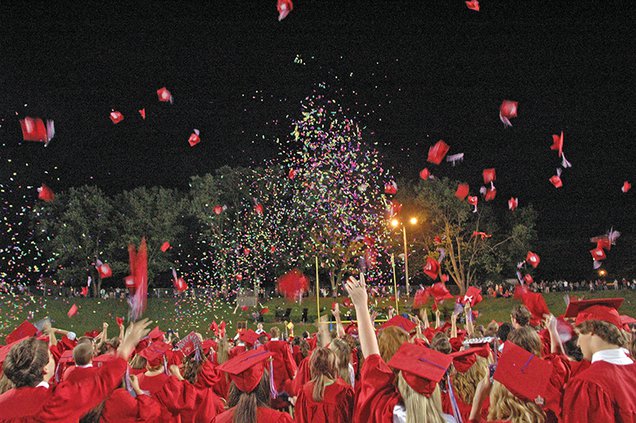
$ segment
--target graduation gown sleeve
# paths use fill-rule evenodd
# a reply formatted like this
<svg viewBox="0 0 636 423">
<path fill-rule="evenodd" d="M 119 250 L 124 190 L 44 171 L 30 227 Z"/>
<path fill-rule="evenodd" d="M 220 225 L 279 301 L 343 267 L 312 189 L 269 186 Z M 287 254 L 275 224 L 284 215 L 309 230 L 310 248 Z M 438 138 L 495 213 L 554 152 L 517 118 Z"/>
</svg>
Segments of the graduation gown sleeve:
<svg viewBox="0 0 636 423">
<path fill-rule="evenodd" d="M 80 417 L 103 401 L 121 382 L 127 366 L 127 362 L 119 357 L 106 363 L 94 373 L 95 377 L 85 378 L 80 383 L 64 382 L 59 384 L 43 408 L 38 418 L 42 421 L 71 421 Z"/>
<path fill-rule="evenodd" d="M 611 422 L 615 421 L 614 410 L 611 397 L 602 389 L 597 385 L 588 381 L 582 380 L 573 380 L 565 393 L 563 407 L 563 423 L 578 423 Z"/>
<path fill-rule="evenodd" d="M 362 366 L 360 381 L 355 387 L 360 387 L 355 403 L 354 412 L 353 423 L 391 423 L 393 420 L 393 409 L 399 400 L 399 396 L 394 387 L 394 382 L 395 376 L 393 372 L 382 359 L 379 355 L 375 354 L 367 357 Z"/>
</svg>

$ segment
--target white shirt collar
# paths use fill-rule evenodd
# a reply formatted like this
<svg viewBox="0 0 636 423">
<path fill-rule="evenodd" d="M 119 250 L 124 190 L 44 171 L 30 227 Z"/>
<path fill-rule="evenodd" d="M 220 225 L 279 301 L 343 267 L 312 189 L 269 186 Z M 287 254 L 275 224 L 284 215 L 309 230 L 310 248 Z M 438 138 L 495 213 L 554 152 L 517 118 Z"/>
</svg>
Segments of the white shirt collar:
<svg viewBox="0 0 636 423">
<path fill-rule="evenodd" d="M 604 361 L 612 364 L 619 365 L 629 365 L 635 362 L 629 358 L 625 352 L 625 349 L 621 348 L 616 348 L 612 349 L 602 350 L 597 352 L 592 355 L 592 363 L 599 361 Z"/>
<path fill-rule="evenodd" d="M 77 365 L 76 368 L 92 368 L 93 366 L 93 364 L 91 363 L 84 365 Z"/>
<path fill-rule="evenodd" d="M 278 338 L 271 338 L 270 341 L 277 341 L 280 339 Z"/>
<path fill-rule="evenodd" d="M 36 384 L 36 388 L 39 387 L 43 387 L 47 389 L 49 389 L 49 383 L 45 381 L 41 381 L 37 386 Z"/>
</svg>

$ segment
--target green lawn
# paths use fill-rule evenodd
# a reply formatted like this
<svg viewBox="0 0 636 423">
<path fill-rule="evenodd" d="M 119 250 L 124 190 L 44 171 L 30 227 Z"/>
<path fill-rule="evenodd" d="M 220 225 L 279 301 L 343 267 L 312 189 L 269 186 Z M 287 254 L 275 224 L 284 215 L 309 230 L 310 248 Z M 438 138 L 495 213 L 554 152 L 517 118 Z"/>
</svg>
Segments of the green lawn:
<svg viewBox="0 0 636 423">
<path fill-rule="evenodd" d="M 54 320 L 54 326 L 75 331 L 81 334 L 88 330 L 101 328 L 101 322 L 105 321 L 111 324 L 111 335 L 115 335 L 115 316 L 126 316 L 128 306 L 124 300 L 103 300 L 79 298 L 73 299 L 62 299 L 34 297 L 11 297 L 10 300 L 0 297 L 0 341 L 24 319 L 31 317 L 32 322 L 48 316 Z M 158 323 L 162 329 L 172 328 L 178 330 L 182 336 L 192 330 L 205 332 L 211 322 L 224 320 L 228 322 L 231 334 L 237 321 L 249 321 L 250 327 L 255 327 L 251 315 L 254 310 L 243 311 L 239 309 L 233 314 L 234 305 L 202 298 L 177 300 L 171 299 L 154 299 L 150 298 L 145 316 Z M 278 298 L 262 304 L 270 310 L 264 317 L 266 330 L 273 325 L 283 326 L 275 321 L 274 313 L 277 308 L 292 308 L 291 320 L 295 322 L 297 332 L 304 329 L 313 330 L 313 324 L 304 325 L 299 322 L 303 308 L 308 308 L 308 321 L 313 322 L 317 316 L 315 298 L 306 298 L 300 305 Z M 510 308 L 517 302 L 513 299 L 486 299 L 475 308 L 480 312 L 479 323 L 486 323 L 492 320 L 508 321 Z M 620 313 L 636 316 L 636 291 L 612 290 L 591 293 L 583 292 L 570 294 L 582 296 L 586 298 L 619 296 L 626 298 Z M 545 294 L 546 302 L 553 313 L 558 315 L 564 312 L 565 306 L 562 293 Z M 381 299 L 375 307 L 380 313 L 381 319 L 389 303 L 389 299 Z M 322 298 L 321 304 L 322 313 L 330 309 L 332 298 Z M 74 302 L 79 308 L 79 313 L 70 318 L 65 314 Z M 400 311 L 410 310 L 410 302 L 405 299 L 400 302 Z M 452 302 L 444 306 L 446 314 L 451 311 Z M 344 313 L 353 313 L 343 308 Z M 338 301 L 343 301 L 341 296 Z"/>
</svg>

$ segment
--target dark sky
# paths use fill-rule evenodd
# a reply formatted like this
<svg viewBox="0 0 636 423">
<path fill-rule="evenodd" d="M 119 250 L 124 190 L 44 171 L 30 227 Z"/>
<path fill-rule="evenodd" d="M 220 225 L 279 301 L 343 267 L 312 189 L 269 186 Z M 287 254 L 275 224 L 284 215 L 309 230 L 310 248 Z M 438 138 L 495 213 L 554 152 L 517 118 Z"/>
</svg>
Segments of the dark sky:
<svg viewBox="0 0 636 423">
<path fill-rule="evenodd" d="M 14 171 L 16 183 L 33 186 L 45 182 L 58 191 L 74 185 L 95 184 L 111 193 L 141 185 L 160 185 L 185 188 L 191 175 L 209 172 L 223 165 L 253 165 L 276 157 L 276 138 L 286 138 L 291 120 L 299 117 L 301 100 L 314 92 L 326 92 L 340 101 L 366 128 L 365 137 L 376 144 L 389 168 L 399 176 L 415 178 L 425 162 L 427 148 L 441 137 L 451 145 L 451 153 L 465 152 L 466 159 L 460 166 L 429 166 L 435 175 L 467 181 L 475 191 L 481 184 L 481 169 L 491 166 L 497 169 L 498 206 L 505 207 L 510 195 L 519 196 L 520 205 L 531 203 L 539 212 L 539 242 L 536 249 L 543 257 L 538 276 L 591 277 L 590 238 L 613 227 L 624 233 L 607 258 L 607 270 L 636 276 L 636 211 L 634 193 L 621 194 L 624 179 L 635 183 L 634 114 L 635 43 L 630 30 L 635 16 L 632 2 L 482 1 L 479 14 L 467 9 L 463 1 L 352 1 L 298 0 L 288 18 L 278 23 L 274 0 L 227 2 L 137 2 L 136 6 L 103 5 L 64 9 L 52 3 L 0 5 L 0 174 L 5 182 Z M 27 115 L 55 119 L 57 134 L 49 146 L 22 142 L 17 118 Z M 564 188 L 557 190 L 548 182 L 560 161 L 550 148 L 551 134 L 565 131 L 565 153 L 574 166 L 563 173 Z M 503 99 L 519 100 L 519 116 L 507 130 L 498 119 L 498 108 Z M 164 84 L 173 92 L 174 104 L 158 103 L 155 91 Z M 192 149 L 186 141 L 193 128 L 201 129 L 202 143 Z M 115 127 L 107 117 L 112 108 L 121 111 L 126 119 Z M 148 120 L 142 122 L 136 110 L 145 106 Z"/>
</svg>

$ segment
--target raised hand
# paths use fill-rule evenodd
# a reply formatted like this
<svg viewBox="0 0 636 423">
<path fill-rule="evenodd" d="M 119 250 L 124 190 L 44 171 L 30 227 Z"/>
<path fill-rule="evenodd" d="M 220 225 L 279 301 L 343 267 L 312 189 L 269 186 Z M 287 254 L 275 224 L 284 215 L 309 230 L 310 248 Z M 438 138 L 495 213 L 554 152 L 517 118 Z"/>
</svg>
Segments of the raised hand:
<svg viewBox="0 0 636 423">
<path fill-rule="evenodd" d="M 356 308 L 367 308 L 368 301 L 368 297 L 364 275 L 365 274 L 361 273 L 360 274 L 359 280 L 352 276 L 350 276 L 345 285 L 345 287 L 353 303 Z"/>
<path fill-rule="evenodd" d="M 149 333 L 148 326 L 152 323 L 149 319 L 144 319 L 134 323 L 131 323 L 126 332 L 118 349 L 118 356 L 127 360 L 128 360 L 134 349 L 141 339 Z"/>
</svg>

